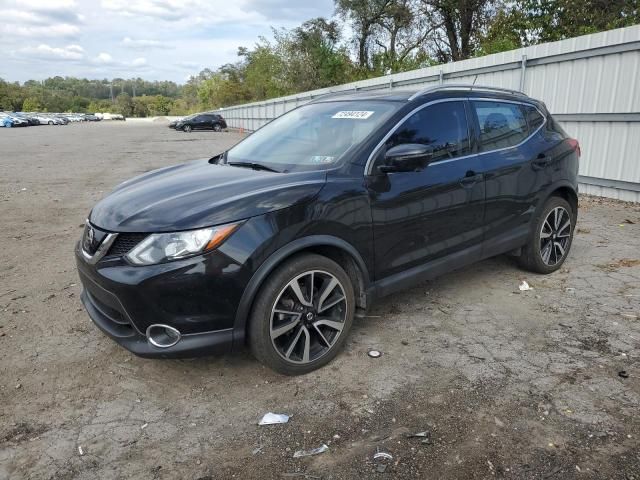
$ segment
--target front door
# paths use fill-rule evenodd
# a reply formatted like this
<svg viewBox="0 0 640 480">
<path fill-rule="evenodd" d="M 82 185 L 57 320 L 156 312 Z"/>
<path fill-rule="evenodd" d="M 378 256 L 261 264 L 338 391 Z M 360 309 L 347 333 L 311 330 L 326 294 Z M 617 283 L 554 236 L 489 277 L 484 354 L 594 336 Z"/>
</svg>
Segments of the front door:
<svg viewBox="0 0 640 480">
<path fill-rule="evenodd" d="M 370 195 L 374 233 L 375 264 L 377 280 L 423 265 L 428 262 L 473 247 L 478 249 L 482 241 L 485 192 L 483 172 L 480 160 L 471 150 L 471 134 L 467 101 L 463 99 L 437 102 L 420 109 L 404 121 L 387 139 L 375 156 L 367 181 Z M 433 156 L 426 167 L 418 171 L 390 173 L 378 173 L 377 166 L 384 164 L 384 154 L 390 148 L 403 143 L 421 143 L 433 147 Z"/>
</svg>

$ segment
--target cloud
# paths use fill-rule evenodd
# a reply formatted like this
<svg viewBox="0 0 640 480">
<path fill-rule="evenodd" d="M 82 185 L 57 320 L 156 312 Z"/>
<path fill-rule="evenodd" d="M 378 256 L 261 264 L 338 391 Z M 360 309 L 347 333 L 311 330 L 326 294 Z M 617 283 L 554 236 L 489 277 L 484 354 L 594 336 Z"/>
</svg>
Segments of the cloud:
<svg viewBox="0 0 640 480">
<path fill-rule="evenodd" d="M 180 20 L 189 16 L 189 10 L 192 0 L 179 1 L 165 0 L 102 0 L 101 4 L 103 8 L 128 16 L 137 16 L 150 17 L 170 21 Z"/>
<path fill-rule="evenodd" d="M 264 21 L 264 17 L 254 11 L 243 8 L 245 0 L 239 0 L 232 2 L 225 0 L 101 0 L 101 6 L 106 10 L 116 14 L 138 20 L 153 21 L 162 21 L 180 25 L 190 29 L 221 24 L 231 22 L 243 22 L 248 23 L 260 21 Z"/>
<path fill-rule="evenodd" d="M 18 51 L 24 56 L 49 60 L 72 61 L 78 61 L 84 59 L 85 55 L 85 51 L 81 46 L 73 44 L 62 47 L 55 47 L 45 44 L 41 44 L 36 47 L 24 47 Z"/>
<path fill-rule="evenodd" d="M 20 25 L 4 23 L 0 25 L 0 33 L 4 37 L 8 37 L 13 36 L 35 38 L 76 37 L 80 31 L 78 27 L 73 25 L 62 24 L 47 26 L 36 26 Z"/>
<path fill-rule="evenodd" d="M 100 52 L 93 60 L 93 62 L 97 64 L 111 64 L 113 63 L 113 59 L 111 55 L 107 53 L 104 52 Z"/>
<path fill-rule="evenodd" d="M 286 0 L 244 0 L 245 9 L 249 11 L 254 11 L 267 18 L 286 20 L 297 20 L 301 18 L 306 19 L 322 16 L 327 17 L 332 16 L 333 0 L 317 0 L 310 2 L 305 2 Z"/>
<path fill-rule="evenodd" d="M 9 8 L 0 9 L 0 17 L 3 21 L 0 25 L 0 33 L 9 40 L 13 37 L 44 37 L 48 38 L 59 37 L 76 37 L 80 32 L 80 26 L 84 17 L 77 12 L 75 2 L 63 0 L 23 0 L 19 2 L 15 0 L 4 4 Z"/>
<path fill-rule="evenodd" d="M 133 39 L 129 37 L 124 37 L 121 44 L 126 47 L 132 49 L 137 49 L 144 50 L 156 48 L 173 48 L 172 46 L 164 42 L 156 40 L 146 39 Z"/>
<path fill-rule="evenodd" d="M 201 68 L 201 64 L 197 62 L 183 61 L 179 62 L 176 62 L 175 65 L 180 68 L 187 70 L 195 70 Z"/>
<path fill-rule="evenodd" d="M 133 67 L 142 67 L 147 65 L 147 61 L 146 58 L 140 57 L 135 59 L 129 64 Z"/>
</svg>

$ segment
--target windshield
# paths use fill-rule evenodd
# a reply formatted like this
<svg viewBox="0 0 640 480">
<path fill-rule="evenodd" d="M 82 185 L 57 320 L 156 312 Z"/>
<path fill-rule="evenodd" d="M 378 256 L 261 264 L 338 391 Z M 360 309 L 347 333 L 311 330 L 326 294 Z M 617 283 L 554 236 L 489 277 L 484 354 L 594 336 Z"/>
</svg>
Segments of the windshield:
<svg viewBox="0 0 640 480">
<path fill-rule="evenodd" d="M 252 134 L 227 152 L 226 160 L 228 164 L 249 162 L 268 166 L 280 172 L 332 168 L 353 147 L 357 145 L 396 111 L 400 107 L 399 103 L 380 101 L 353 101 L 349 102 L 330 102 L 305 105 L 277 118 Z"/>
</svg>

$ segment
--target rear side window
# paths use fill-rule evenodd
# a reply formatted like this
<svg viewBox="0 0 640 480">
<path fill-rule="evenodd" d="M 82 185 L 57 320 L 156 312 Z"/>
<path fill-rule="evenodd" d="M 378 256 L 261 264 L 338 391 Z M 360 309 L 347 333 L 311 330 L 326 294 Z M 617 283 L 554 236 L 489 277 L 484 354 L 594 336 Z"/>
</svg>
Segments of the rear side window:
<svg viewBox="0 0 640 480">
<path fill-rule="evenodd" d="M 434 104 L 419 111 L 410 117 L 390 136 L 385 145 L 387 150 L 397 145 L 411 143 L 423 144 L 433 147 L 433 154 L 432 161 L 444 160 L 468 154 L 470 150 L 467 119 L 463 102 L 455 101 Z"/>
<path fill-rule="evenodd" d="M 481 101 L 473 101 L 472 104 L 478 118 L 480 130 L 480 151 L 483 152 L 511 147 L 516 145 L 523 141 L 528 135 L 527 123 L 525 119 L 524 114 L 519 105 L 505 102 Z"/>
<path fill-rule="evenodd" d="M 534 133 L 544 122 L 544 117 L 540 113 L 534 106 L 526 105 L 522 107 L 524 111 L 528 126 L 529 130 L 529 134 Z"/>
</svg>

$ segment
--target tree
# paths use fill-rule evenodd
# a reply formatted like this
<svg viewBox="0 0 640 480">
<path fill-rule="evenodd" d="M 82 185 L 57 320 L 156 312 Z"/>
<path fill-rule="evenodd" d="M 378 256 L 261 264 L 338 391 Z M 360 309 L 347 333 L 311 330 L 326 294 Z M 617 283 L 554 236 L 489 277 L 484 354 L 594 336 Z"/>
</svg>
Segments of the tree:
<svg viewBox="0 0 640 480">
<path fill-rule="evenodd" d="M 640 3 L 636 0 L 517 0 L 501 8 L 501 14 L 497 17 L 498 22 L 493 22 L 489 29 L 488 38 L 495 40 L 501 36 L 506 36 L 513 40 L 517 38 L 523 46 L 552 41 L 628 26 L 640 23 Z"/>
<path fill-rule="evenodd" d="M 126 117 L 132 116 L 134 104 L 131 98 L 128 93 L 124 92 L 119 94 L 116 98 L 115 103 L 116 108 L 115 108 L 117 112 Z"/>
<path fill-rule="evenodd" d="M 369 50 L 375 26 L 379 24 L 386 10 L 393 2 L 393 0 L 335 0 L 336 13 L 345 21 L 349 22 L 354 34 L 353 42 L 357 44 L 357 56 L 358 64 L 361 69 L 366 69 L 370 67 L 370 59 Z"/>
<path fill-rule="evenodd" d="M 422 0 L 424 14 L 432 18 L 438 33 L 434 38 L 433 46 L 436 57 L 443 62 L 464 60 L 473 56 L 479 44 L 481 35 L 488 24 L 490 16 L 496 13 L 497 0 Z"/>
<path fill-rule="evenodd" d="M 38 98 L 34 97 L 29 97 L 24 100 L 22 107 L 22 111 L 29 112 L 37 112 L 42 110 L 42 107 Z"/>
</svg>

